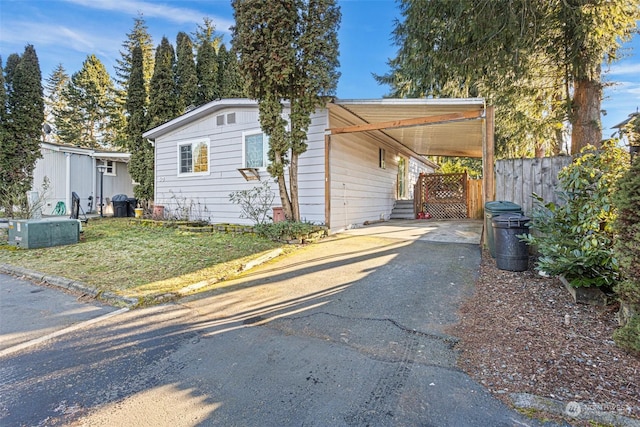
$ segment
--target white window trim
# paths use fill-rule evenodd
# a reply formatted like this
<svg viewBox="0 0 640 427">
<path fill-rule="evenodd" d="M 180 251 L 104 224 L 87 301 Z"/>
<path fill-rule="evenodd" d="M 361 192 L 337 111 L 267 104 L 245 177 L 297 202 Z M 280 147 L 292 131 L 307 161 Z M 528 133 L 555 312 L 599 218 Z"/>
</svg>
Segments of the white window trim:
<svg viewBox="0 0 640 427">
<path fill-rule="evenodd" d="M 203 176 L 210 175 L 211 171 L 211 155 L 210 138 L 197 138 L 199 139 L 187 140 L 181 141 L 177 143 L 176 150 L 177 155 L 176 160 L 176 169 L 177 177 L 186 177 Z M 191 145 L 193 154 L 193 146 L 204 142 L 207 146 L 207 157 L 208 155 L 207 164 L 207 171 L 201 172 L 196 172 L 180 173 L 181 165 L 180 150 L 182 146 Z"/>
<path fill-rule="evenodd" d="M 261 171 L 266 170 L 269 163 L 268 155 L 269 145 L 269 137 L 260 129 L 253 129 L 255 130 L 246 131 L 242 132 L 242 138 L 241 142 L 242 148 L 242 168 L 246 168 L 246 137 L 259 134 L 263 134 L 263 153 L 264 167 L 255 168 Z"/>
<path fill-rule="evenodd" d="M 117 168 L 116 166 L 117 162 L 110 160 L 102 160 L 102 164 L 106 167 L 104 174 L 104 176 L 117 176 Z M 111 170 L 111 172 L 108 172 L 109 168 L 108 169 L 108 164 L 110 161 L 112 165 Z"/>
</svg>

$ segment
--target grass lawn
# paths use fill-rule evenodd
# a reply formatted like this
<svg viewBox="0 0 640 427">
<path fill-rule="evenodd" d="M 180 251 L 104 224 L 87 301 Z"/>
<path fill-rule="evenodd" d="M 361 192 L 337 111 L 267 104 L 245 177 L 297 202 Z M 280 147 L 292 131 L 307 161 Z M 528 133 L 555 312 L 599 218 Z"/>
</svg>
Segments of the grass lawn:
<svg viewBox="0 0 640 427">
<path fill-rule="evenodd" d="M 229 234 L 213 232 L 193 233 L 166 227 L 144 226 L 128 218 L 108 218 L 89 221 L 84 225 L 79 244 L 38 249 L 16 250 L 6 245 L 6 234 L 0 237 L 0 263 L 23 267 L 40 272 L 76 280 L 102 291 L 109 291 L 121 296 L 145 299 L 177 291 L 192 284 L 208 281 L 208 285 L 200 287 L 198 291 L 213 289 L 217 280 L 231 277 L 237 273 L 243 264 L 283 245 L 283 244 L 249 234 Z"/>
</svg>

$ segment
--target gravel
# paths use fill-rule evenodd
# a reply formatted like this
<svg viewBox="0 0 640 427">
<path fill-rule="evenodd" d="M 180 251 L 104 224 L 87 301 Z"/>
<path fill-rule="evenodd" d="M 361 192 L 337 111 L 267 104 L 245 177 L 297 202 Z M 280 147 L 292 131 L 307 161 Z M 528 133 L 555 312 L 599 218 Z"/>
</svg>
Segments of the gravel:
<svg viewBox="0 0 640 427">
<path fill-rule="evenodd" d="M 536 271 L 514 272 L 499 270 L 487 250 L 483 255 L 475 294 L 461 306 L 460 322 L 448 331 L 461 339 L 458 348 L 460 352 L 459 366 L 498 398 L 512 405 L 510 395 L 525 393 L 566 403 L 576 402 L 587 407 L 597 407 L 606 412 L 640 420 L 640 356 L 628 353 L 616 346 L 611 336 L 617 327 L 617 303 L 604 307 L 576 304 L 558 278 L 542 278 Z M 571 420 L 572 425 L 593 425 L 587 422 Z"/>
</svg>

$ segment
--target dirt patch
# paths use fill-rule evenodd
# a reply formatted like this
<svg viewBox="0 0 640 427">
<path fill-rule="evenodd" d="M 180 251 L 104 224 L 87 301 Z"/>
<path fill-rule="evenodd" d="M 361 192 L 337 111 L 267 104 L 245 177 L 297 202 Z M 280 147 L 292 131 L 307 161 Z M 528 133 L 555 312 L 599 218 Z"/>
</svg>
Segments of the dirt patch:
<svg viewBox="0 0 640 427">
<path fill-rule="evenodd" d="M 459 366 L 499 398 L 508 403 L 510 393 L 529 393 L 566 402 L 573 401 L 588 404 L 598 403 L 605 411 L 640 419 L 640 358 L 618 348 L 611 337 L 617 326 L 617 304 L 604 307 L 576 304 L 558 279 L 541 277 L 535 271 L 513 272 L 499 270 L 486 250 L 482 258 L 481 269 L 474 296 L 462 305 L 459 323 L 448 332 L 462 339 L 456 348 L 461 351 Z"/>
</svg>

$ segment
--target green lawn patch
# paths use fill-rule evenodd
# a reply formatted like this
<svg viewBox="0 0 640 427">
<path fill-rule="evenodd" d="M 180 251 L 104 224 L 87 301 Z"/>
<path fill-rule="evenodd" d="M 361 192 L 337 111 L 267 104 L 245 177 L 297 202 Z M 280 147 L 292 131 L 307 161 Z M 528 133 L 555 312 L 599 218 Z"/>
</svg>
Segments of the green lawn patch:
<svg viewBox="0 0 640 427">
<path fill-rule="evenodd" d="M 124 297 L 151 299 L 159 295 L 172 294 L 178 295 L 183 288 L 198 282 L 197 292 L 212 289 L 217 281 L 237 275 L 244 264 L 284 245 L 249 233 L 235 234 L 216 232 L 193 232 L 170 227 L 141 225 L 138 221 L 127 218 L 108 218 L 91 221 L 84 225 L 79 244 L 38 249 L 14 250 L 6 245 L 6 236 L 0 243 L 0 263 L 26 268 L 47 274 L 60 276 L 79 281 L 100 291 L 108 291 Z"/>
</svg>

